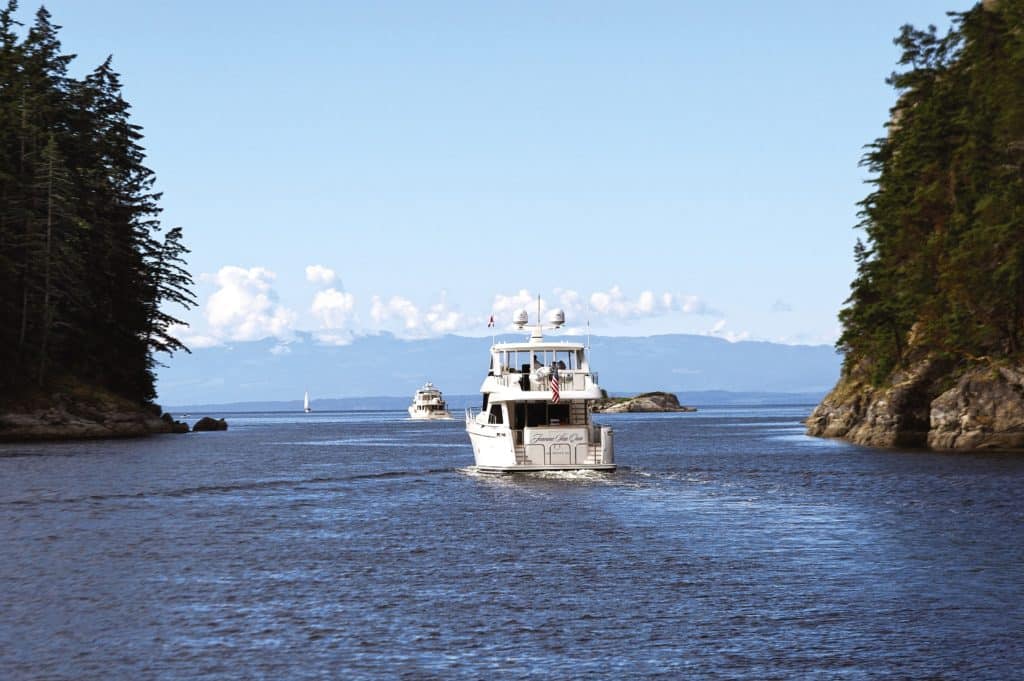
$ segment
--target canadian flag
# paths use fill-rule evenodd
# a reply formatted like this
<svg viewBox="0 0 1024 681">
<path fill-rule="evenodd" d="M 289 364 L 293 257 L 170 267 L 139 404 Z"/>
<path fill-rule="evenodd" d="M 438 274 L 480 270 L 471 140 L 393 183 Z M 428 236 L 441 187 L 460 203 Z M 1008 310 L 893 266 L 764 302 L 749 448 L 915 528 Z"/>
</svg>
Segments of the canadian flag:
<svg viewBox="0 0 1024 681">
<path fill-rule="evenodd" d="M 488 328 L 494 327 L 495 325 L 495 319 L 493 314 L 489 316 L 488 325 L 487 323 Z"/>
</svg>

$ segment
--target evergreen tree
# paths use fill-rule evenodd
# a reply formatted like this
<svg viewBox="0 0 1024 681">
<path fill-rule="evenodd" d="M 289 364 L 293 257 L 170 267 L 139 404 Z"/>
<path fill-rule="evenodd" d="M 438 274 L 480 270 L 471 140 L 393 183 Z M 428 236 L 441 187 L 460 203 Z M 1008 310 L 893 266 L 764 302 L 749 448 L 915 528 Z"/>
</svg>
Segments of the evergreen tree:
<svg viewBox="0 0 1024 681">
<path fill-rule="evenodd" d="M 858 268 L 850 296 L 840 315 L 844 330 L 838 346 L 846 352 L 846 370 L 864 369 L 875 383 L 884 381 L 891 371 L 907 364 L 922 350 L 955 360 L 989 357 L 1021 359 L 1024 334 L 1024 97 L 1024 0 L 990 1 L 953 16 L 953 28 L 941 37 L 933 26 L 923 31 L 905 25 L 894 42 L 902 48 L 901 70 L 888 79 L 899 94 L 888 124 L 888 135 L 870 145 L 863 162 L 874 173 L 874 190 L 860 205 L 866 243 L 859 242 L 855 252 Z"/>
<path fill-rule="evenodd" d="M 9 0 L 0 12 L 0 392 L 8 400 L 27 390 L 68 376 L 142 402 L 154 398 L 154 353 L 187 350 L 172 334 L 172 327 L 181 323 L 161 306 L 194 306 L 180 227 L 161 234 L 159 194 L 152 189 L 156 178 L 145 165 L 141 128 L 132 122 L 110 57 L 80 81 L 67 74 L 74 55 L 63 54 L 57 27 L 45 7 L 39 9 L 23 40 L 18 40 L 17 0 Z"/>
</svg>

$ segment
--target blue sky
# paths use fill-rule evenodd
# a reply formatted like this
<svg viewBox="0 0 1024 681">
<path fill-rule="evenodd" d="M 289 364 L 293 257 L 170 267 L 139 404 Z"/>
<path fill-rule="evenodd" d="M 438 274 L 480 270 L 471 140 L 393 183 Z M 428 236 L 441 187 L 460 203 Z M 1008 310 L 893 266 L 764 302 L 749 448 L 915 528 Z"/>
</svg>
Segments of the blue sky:
<svg viewBox="0 0 1024 681">
<path fill-rule="evenodd" d="M 853 275 L 856 203 L 865 193 L 862 146 L 881 134 L 894 92 L 883 82 L 899 55 L 891 40 L 902 23 L 945 25 L 945 10 L 965 10 L 973 3 L 961 1 L 763 2 L 318 2 L 56 0 L 47 3 L 79 75 L 113 53 L 163 194 L 164 224 L 184 226 L 201 307 L 185 315 L 193 327 L 183 334 L 197 346 L 312 330 L 324 343 L 344 343 L 354 334 L 386 330 L 412 338 L 447 333 L 484 334 L 490 312 L 504 322 L 513 308 L 540 292 L 548 304 L 566 307 L 571 325 L 591 320 L 595 332 L 618 335 L 682 332 L 798 343 L 833 343 L 838 333 L 837 315 Z M 37 5 L 23 3 L 19 16 L 28 20 Z"/>
</svg>

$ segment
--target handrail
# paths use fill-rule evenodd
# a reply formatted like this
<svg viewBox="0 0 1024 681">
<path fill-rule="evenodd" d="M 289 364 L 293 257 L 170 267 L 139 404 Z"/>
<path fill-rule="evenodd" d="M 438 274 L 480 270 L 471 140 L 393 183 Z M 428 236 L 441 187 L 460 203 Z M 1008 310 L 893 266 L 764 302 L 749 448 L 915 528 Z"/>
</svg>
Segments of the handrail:
<svg viewBox="0 0 1024 681">
<path fill-rule="evenodd" d="M 580 370 L 559 370 L 560 390 L 564 391 L 583 390 L 587 389 L 588 380 L 593 385 L 597 385 L 597 376 L 596 372 Z M 494 377 L 500 386 L 508 388 L 520 386 L 524 374 L 519 372 L 501 374 Z M 530 391 L 546 391 L 551 389 L 550 382 L 550 377 L 536 378 L 531 376 L 529 381 Z"/>
</svg>

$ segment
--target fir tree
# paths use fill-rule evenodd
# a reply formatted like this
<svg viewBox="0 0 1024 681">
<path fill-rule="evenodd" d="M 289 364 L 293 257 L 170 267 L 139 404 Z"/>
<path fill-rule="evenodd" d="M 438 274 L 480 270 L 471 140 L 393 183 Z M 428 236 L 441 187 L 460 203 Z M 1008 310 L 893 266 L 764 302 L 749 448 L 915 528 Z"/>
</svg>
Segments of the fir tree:
<svg viewBox="0 0 1024 681">
<path fill-rule="evenodd" d="M 846 370 L 863 369 L 877 384 L 923 351 L 959 361 L 982 357 L 1021 359 L 1024 325 L 1024 38 L 1021 34 L 1024 0 L 999 0 L 953 15 L 953 29 L 941 37 L 933 26 L 923 31 L 905 25 L 894 42 L 902 48 L 901 70 L 888 79 L 899 94 L 890 118 L 888 135 L 870 145 L 863 162 L 874 173 L 874 190 L 860 205 L 866 241 L 854 250 L 858 268 L 846 305 L 839 315 L 844 329 L 838 346 L 846 352 Z"/>
<path fill-rule="evenodd" d="M 159 196 L 154 190 L 155 175 L 146 167 L 141 128 L 130 120 L 130 106 L 122 96 L 120 80 L 109 57 L 81 81 L 68 75 L 74 56 L 63 53 L 56 26 L 45 8 L 40 8 L 22 41 L 18 37 L 15 0 L 8 0 L 0 15 L 0 372 L 0 394 L 9 399 L 34 386 L 45 386 L 55 378 L 72 377 L 141 402 L 154 398 L 154 353 L 188 350 L 171 332 L 180 322 L 162 306 L 192 307 L 195 303 L 184 259 L 187 252 L 180 227 L 161 234 Z"/>
</svg>

